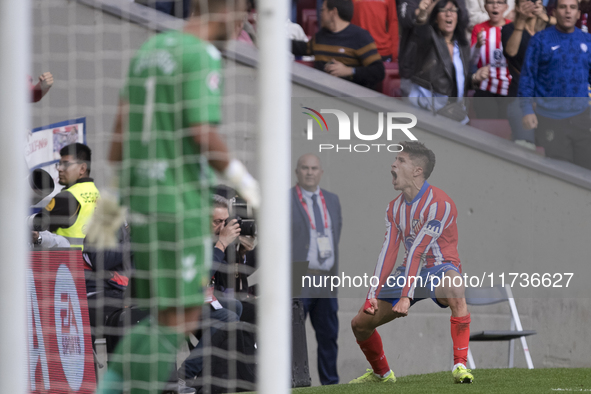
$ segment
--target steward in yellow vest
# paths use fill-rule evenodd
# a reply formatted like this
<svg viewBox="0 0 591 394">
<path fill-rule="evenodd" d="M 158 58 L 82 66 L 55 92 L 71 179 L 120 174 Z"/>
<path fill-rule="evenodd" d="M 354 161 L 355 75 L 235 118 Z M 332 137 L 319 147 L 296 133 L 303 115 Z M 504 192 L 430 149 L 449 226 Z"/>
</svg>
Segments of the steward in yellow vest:
<svg viewBox="0 0 591 394">
<path fill-rule="evenodd" d="M 75 143 L 63 147 L 60 151 L 61 159 L 57 166 L 60 184 L 65 186 L 33 220 L 34 227 L 36 231 L 48 230 L 64 237 L 70 242 L 70 246 L 83 248 L 83 242 L 86 235 L 86 226 L 94 212 L 99 192 L 90 176 L 91 150 L 86 145 Z"/>
</svg>

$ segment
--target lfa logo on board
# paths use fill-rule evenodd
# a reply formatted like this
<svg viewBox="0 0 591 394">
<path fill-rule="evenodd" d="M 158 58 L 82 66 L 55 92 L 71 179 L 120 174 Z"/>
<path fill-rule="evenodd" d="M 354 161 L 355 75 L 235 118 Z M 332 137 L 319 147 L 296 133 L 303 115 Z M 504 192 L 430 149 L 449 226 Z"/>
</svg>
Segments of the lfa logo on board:
<svg viewBox="0 0 591 394">
<path fill-rule="evenodd" d="M 310 117 L 307 121 L 307 140 L 314 140 L 314 124 L 318 125 L 320 132 L 330 133 L 325 117 L 321 114 L 331 114 L 336 116 L 338 123 L 338 144 L 324 143 L 319 144 L 319 152 L 325 151 L 346 152 L 358 152 L 363 153 L 372 151 L 379 152 L 399 152 L 404 149 L 400 144 L 378 143 L 377 140 L 381 139 L 385 131 L 387 141 L 392 141 L 394 133 L 401 131 L 411 140 L 418 140 L 410 130 L 417 124 L 417 120 L 416 116 L 410 113 L 392 112 L 384 113 L 382 112 L 378 113 L 378 128 L 376 132 L 368 133 L 365 126 L 360 124 L 360 117 L 358 112 L 353 112 L 353 124 L 351 125 L 350 117 L 343 111 L 335 109 L 320 109 L 320 112 L 309 107 L 302 107 L 306 111 L 302 113 Z M 347 144 L 340 141 L 351 141 L 351 129 L 356 139 L 364 141 L 377 141 L 374 143 Z M 360 127 L 364 127 L 364 132 L 361 131 Z"/>
</svg>

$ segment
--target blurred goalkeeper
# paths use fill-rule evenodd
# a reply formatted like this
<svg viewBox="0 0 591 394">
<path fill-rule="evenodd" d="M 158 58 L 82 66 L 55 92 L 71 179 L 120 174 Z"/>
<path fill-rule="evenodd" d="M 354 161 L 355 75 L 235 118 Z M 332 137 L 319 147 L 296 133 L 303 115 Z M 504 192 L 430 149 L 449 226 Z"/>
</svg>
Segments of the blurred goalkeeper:
<svg viewBox="0 0 591 394">
<path fill-rule="evenodd" d="M 110 155 L 110 162 L 121 165 L 120 184 L 121 201 L 130 209 L 131 239 L 136 268 L 134 286 L 140 307 L 151 307 L 152 317 L 136 325 L 119 345 L 105 378 L 99 388 L 99 393 L 119 393 L 123 391 L 133 393 L 163 392 L 168 390 L 166 383 L 176 374 L 175 365 L 177 351 L 186 333 L 196 330 L 204 298 L 204 288 L 209 278 L 212 257 L 210 228 L 212 168 L 222 174 L 252 207 L 257 208 L 259 204 L 258 184 L 239 161 L 230 159 L 226 145 L 216 130 L 221 120 L 221 55 L 216 46 L 221 46 L 239 30 L 246 15 L 245 0 L 193 0 L 191 15 L 182 31 L 169 31 L 152 37 L 139 50 L 131 61 L 126 84 L 122 91 Z"/>
</svg>

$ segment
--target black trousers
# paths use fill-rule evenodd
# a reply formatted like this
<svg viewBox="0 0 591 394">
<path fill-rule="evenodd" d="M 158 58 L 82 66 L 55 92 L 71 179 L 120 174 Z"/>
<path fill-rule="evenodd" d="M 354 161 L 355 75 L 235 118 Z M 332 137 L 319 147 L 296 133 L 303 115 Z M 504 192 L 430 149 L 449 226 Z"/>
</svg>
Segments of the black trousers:
<svg viewBox="0 0 591 394">
<path fill-rule="evenodd" d="M 107 288 L 104 292 L 92 295 L 88 297 L 89 320 L 91 327 L 91 332 L 93 348 L 97 333 L 102 337 L 106 334 L 104 332 L 105 328 L 106 318 L 112 313 L 122 308 L 123 308 L 123 291 L 114 289 Z"/>
<path fill-rule="evenodd" d="M 586 109 L 583 113 L 570 118 L 562 119 L 554 119 L 544 117 L 538 114 L 538 127 L 535 132 L 536 141 L 536 145 L 541 146 L 545 149 L 545 155 L 548 157 L 571 162 L 587 169 L 591 169 L 591 117 L 590 110 Z"/>
<path fill-rule="evenodd" d="M 476 114 L 479 119 L 506 119 L 506 114 L 508 105 L 512 98 L 477 89 L 472 100 L 473 107 Z"/>
</svg>

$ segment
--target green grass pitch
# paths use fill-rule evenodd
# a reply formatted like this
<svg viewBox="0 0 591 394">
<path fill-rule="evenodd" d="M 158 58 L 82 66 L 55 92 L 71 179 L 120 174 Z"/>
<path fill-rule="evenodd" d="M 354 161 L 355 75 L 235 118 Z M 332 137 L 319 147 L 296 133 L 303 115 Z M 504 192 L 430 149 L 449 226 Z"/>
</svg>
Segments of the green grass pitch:
<svg viewBox="0 0 591 394">
<path fill-rule="evenodd" d="M 430 393 L 442 394 L 449 393 L 476 393 L 480 394 L 497 393 L 518 393 L 523 394 L 584 392 L 591 393 L 591 368 L 565 369 L 478 369 L 473 371 L 475 379 L 474 384 L 454 384 L 452 379 L 451 372 L 442 372 L 420 375 L 411 375 L 398 378 L 396 383 L 387 385 L 373 384 L 339 385 L 293 389 L 291 394 L 355 394 Z"/>
</svg>

